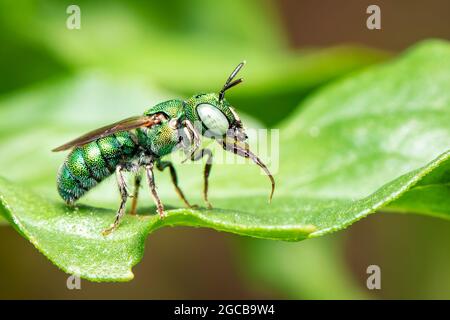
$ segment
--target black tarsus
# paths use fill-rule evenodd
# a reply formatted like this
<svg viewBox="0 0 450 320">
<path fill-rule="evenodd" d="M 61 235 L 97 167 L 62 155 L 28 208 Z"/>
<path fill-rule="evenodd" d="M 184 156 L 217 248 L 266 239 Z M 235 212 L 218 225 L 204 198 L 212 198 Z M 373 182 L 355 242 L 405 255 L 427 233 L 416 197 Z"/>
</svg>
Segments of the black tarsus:
<svg viewBox="0 0 450 320">
<path fill-rule="evenodd" d="M 158 170 L 163 171 L 166 169 L 164 168 L 169 168 L 170 173 L 172 182 L 175 188 L 175 190 L 177 194 L 187 207 L 192 208 L 193 206 L 189 203 L 181 189 L 178 184 L 178 179 L 175 167 L 173 166 L 172 162 L 168 161 L 158 161 L 156 164 Z"/>
<path fill-rule="evenodd" d="M 208 209 L 212 209 L 212 205 L 210 203 L 208 199 L 208 190 L 209 186 L 208 179 L 211 171 L 212 165 L 212 161 L 213 155 L 211 150 L 207 148 L 203 148 L 205 149 L 201 149 L 198 153 L 194 154 L 194 152 L 191 156 L 191 161 L 197 161 L 201 159 L 206 155 L 207 159 L 204 169 L 204 182 L 203 193 L 203 197 Z"/>
</svg>

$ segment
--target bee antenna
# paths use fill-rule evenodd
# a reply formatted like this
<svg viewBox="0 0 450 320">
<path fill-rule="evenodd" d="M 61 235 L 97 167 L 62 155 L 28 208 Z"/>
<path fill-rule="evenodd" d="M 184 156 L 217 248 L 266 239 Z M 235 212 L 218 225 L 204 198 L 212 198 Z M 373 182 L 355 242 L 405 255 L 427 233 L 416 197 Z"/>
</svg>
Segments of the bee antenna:
<svg viewBox="0 0 450 320">
<path fill-rule="evenodd" d="M 239 63 L 232 73 L 230 75 L 226 81 L 223 87 L 219 93 L 219 100 L 220 102 L 223 100 L 225 93 L 225 91 L 235 86 L 243 81 L 242 77 L 233 81 L 232 81 L 237 74 L 245 64 L 246 62 L 247 61 L 242 61 L 244 62 Z"/>
</svg>

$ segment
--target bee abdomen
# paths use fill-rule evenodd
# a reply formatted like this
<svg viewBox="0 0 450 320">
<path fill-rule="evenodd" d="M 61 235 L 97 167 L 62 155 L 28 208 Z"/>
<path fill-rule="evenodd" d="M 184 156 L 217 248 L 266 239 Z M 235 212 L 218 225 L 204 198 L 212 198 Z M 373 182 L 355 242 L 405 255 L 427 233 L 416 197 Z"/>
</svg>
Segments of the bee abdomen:
<svg viewBox="0 0 450 320">
<path fill-rule="evenodd" d="M 68 167 L 68 161 L 66 160 L 60 168 L 58 173 L 57 186 L 59 194 L 63 198 L 65 202 L 71 204 L 85 194 L 89 190 L 82 186 L 80 180 L 72 173 Z"/>
<path fill-rule="evenodd" d="M 126 161 L 132 158 L 137 148 L 129 132 L 120 132 L 120 133 L 96 140 L 82 146 L 74 148 L 60 169 L 57 182 L 58 190 L 61 197 L 68 203 L 72 203 L 79 199 L 88 191 L 114 172 L 117 165 L 122 161 Z"/>
</svg>

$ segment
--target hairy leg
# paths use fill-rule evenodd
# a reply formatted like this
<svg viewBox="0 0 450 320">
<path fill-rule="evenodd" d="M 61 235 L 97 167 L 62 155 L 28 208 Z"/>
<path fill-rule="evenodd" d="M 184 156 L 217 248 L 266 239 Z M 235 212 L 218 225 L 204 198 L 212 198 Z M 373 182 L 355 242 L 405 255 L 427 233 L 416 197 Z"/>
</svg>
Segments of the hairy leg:
<svg viewBox="0 0 450 320">
<path fill-rule="evenodd" d="M 139 172 L 135 174 L 134 179 L 134 186 L 132 202 L 130 212 L 131 215 L 135 215 L 136 213 L 138 198 L 139 194 L 139 190 L 142 178 L 141 173 L 142 172 Z"/>
<path fill-rule="evenodd" d="M 177 175 L 175 168 L 172 163 L 173 162 L 167 161 L 159 161 L 156 163 L 158 170 L 162 171 L 166 168 L 169 168 L 170 173 L 172 182 L 175 188 L 175 190 L 178 195 L 187 207 L 192 208 L 192 207 L 184 195 L 178 184 L 178 180 Z"/>
<path fill-rule="evenodd" d="M 121 197 L 121 202 L 114 221 L 109 228 L 105 229 L 102 233 L 103 235 L 107 235 L 114 231 L 119 225 L 122 218 L 125 212 L 126 200 L 127 202 L 128 197 L 128 193 L 126 184 L 125 180 L 123 176 L 124 166 L 120 165 L 116 167 L 116 177 Z"/>
<path fill-rule="evenodd" d="M 153 163 L 152 163 L 145 166 L 148 182 L 150 189 L 152 195 L 157 208 L 157 212 L 158 212 L 161 218 L 161 219 L 165 217 L 164 208 L 162 203 L 157 193 L 156 188 L 153 171 Z"/>
<path fill-rule="evenodd" d="M 204 170 L 204 182 L 203 197 L 206 204 L 209 209 L 213 208 L 212 207 L 212 206 L 208 200 L 208 180 L 212 166 L 212 160 L 213 156 L 211 150 L 206 148 L 203 149 L 201 149 L 197 154 L 192 154 L 191 159 L 193 161 L 197 161 L 201 159 L 205 156 L 207 156 L 207 159 Z"/>
</svg>

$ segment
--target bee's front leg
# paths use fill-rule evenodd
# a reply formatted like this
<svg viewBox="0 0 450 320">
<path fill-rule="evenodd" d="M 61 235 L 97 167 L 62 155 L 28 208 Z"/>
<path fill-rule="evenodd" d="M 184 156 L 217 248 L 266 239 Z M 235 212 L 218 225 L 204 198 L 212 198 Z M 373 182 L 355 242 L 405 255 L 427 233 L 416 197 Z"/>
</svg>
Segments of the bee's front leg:
<svg viewBox="0 0 450 320">
<path fill-rule="evenodd" d="M 157 193 L 156 188 L 153 171 L 153 163 L 150 163 L 145 166 L 148 182 L 153 198 L 157 208 L 157 212 L 159 213 L 161 219 L 165 218 L 164 208 L 162 203 Z"/>
<path fill-rule="evenodd" d="M 187 156 L 182 162 L 183 163 L 193 156 L 196 152 L 200 146 L 201 142 L 199 133 L 192 123 L 188 120 L 184 120 L 183 122 L 183 126 L 184 138 L 188 141 L 184 142 L 184 144 L 185 152 Z"/>
<path fill-rule="evenodd" d="M 116 168 L 116 177 L 121 197 L 121 202 L 114 221 L 109 228 L 105 229 L 102 233 L 103 235 L 107 235 L 114 231 L 119 225 L 121 220 L 121 219 L 125 213 L 125 208 L 128 197 L 128 193 L 126 184 L 125 180 L 123 176 L 124 166 L 120 165 L 119 164 Z"/>
</svg>

